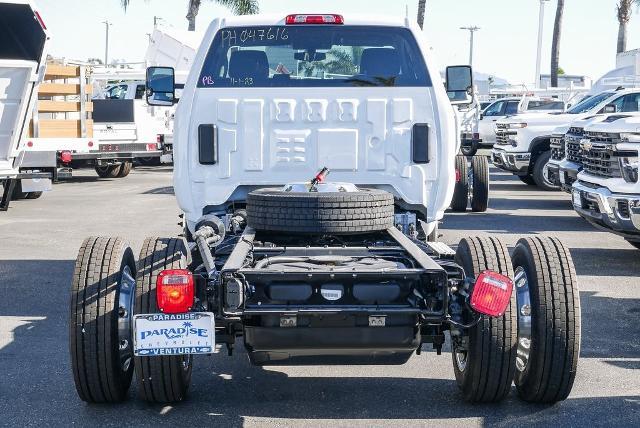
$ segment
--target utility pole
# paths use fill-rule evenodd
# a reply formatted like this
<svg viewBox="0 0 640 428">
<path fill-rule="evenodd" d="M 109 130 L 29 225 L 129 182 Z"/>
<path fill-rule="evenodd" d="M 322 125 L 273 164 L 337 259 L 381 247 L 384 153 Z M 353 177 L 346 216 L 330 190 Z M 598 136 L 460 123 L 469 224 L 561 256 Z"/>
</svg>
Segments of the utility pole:
<svg viewBox="0 0 640 428">
<path fill-rule="evenodd" d="M 540 0 L 539 19 L 538 39 L 537 46 L 536 73 L 535 76 L 535 87 L 540 87 L 541 63 L 541 58 L 543 35 L 544 19 L 544 15 L 545 3 L 550 0 Z"/>
<path fill-rule="evenodd" d="M 104 20 L 106 21 L 101 22 L 105 24 L 106 37 L 105 38 L 105 50 L 104 63 L 105 67 L 108 66 L 108 61 L 109 41 L 109 28 L 112 24 L 107 20 Z"/>
<path fill-rule="evenodd" d="M 473 66 L 473 60 L 474 38 L 474 33 L 482 28 L 475 26 L 470 26 L 468 27 L 460 27 L 461 30 L 468 30 L 470 33 L 470 38 L 469 59 L 469 65 Z"/>
</svg>

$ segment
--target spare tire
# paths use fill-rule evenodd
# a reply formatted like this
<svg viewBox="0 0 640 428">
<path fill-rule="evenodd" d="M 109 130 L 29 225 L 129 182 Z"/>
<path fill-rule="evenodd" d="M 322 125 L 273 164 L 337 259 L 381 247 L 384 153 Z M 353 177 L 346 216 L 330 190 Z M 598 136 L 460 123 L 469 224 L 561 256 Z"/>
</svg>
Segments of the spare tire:
<svg viewBox="0 0 640 428">
<path fill-rule="evenodd" d="M 247 199 L 247 217 L 248 225 L 259 231 L 277 232 L 347 234 L 372 232 L 384 230 L 394 225 L 394 199 L 392 194 L 382 190 L 361 188 L 356 192 L 286 192 L 278 188 L 265 188 L 249 193 Z"/>
</svg>

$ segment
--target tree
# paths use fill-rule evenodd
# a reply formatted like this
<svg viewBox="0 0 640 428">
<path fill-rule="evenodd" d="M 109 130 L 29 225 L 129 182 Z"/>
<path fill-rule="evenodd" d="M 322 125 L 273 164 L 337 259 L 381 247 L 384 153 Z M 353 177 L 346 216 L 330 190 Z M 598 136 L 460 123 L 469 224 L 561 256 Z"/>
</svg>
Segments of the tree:
<svg viewBox="0 0 640 428">
<path fill-rule="evenodd" d="M 619 28 L 617 42 L 617 53 L 620 53 L 626 51 L 627 37 L 627 27 L 629 22 L 631 18 L 632 10 L 633 5 L 640 6 L 640 0 L 618 0 L 617 9 L 617 16 L 619 24 Z"/>
<path fill-rule="evenodd" d="M 551 57 L 551 87 L 558 87 L 558 74 L 559 62 L 560 46 L 562 23 L 564 8 L 564 0 L 558 0 L 557 5 L 553 33 Z"/>
<path fill-rule="evenodd" d="M 419 0 L 418 3 L 418 12 L 417 21 L 420 28 L 423 29 L 425 14 L 426 4 L 426 0 Z"/>
<path fill-rule="evenodd" d="M 242 15 L 255 14 L 259 12 L 258 0 L 210 0 L 227 7 L 236 15 Z M 196 19 L 202 0 L 188 0 L 188 12 L 186 16 L 188 23 L 188 31 L 195 31 Z M 120 0 L 122 8 L 126 11 L 131 1 L 132 0 Z"/>
<path fill-rule="evenodd" d="M 227 7 L 236 15 L 244 15 L 257 14 L 259 10 L 258 0 L 212 0 L 217 3 Z M 202 0 L 189 0 L 188 7 L 188 12 L 186 16 L 189 23 L 188 28 L 189 31 L 195 31 L 196 19 Z"/>
</svg>

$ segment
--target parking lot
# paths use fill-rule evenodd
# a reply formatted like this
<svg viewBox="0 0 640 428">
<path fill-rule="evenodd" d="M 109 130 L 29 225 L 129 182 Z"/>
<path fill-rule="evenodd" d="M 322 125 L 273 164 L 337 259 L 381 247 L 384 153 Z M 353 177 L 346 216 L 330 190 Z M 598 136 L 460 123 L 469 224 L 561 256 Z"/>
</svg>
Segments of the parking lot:
<svg viewBox="0 0 640 428">
<path fill-rule="evenodd" d="M 528 234 L 554 234 L 570 247 L 579 279 L 582 307 L 582 349 L 575 386 L 569 399 L 552 406 L 529 405 L 519 400 L 514 392 L 500 405 L 471 405 L 463 402 L 455 383 L 450 355 L 446 351 L 439 357 L 428 349 L 402 366 L 316 366 L 259 368 L 250 365 L 241 345 L 231 359 L 223 352 L 211 358 L 197 357 L 188 401 L 174 406 L 151 406 L 135 398 L 135 386 L 128 401 L 120 405 L 88 405 L 78 399 L 73 384 L 68 351 L 68 306 L 70 282 L 77 250 L 86 235 L 120 235 L 129 239 L 136 253 L 146 235 L 177 235 L 178 208 L 173 196 L 170 168 L 137 168 L 127 179 L 98 180 L 92 171 L 81 171 L 71 182 L 60 184 L 38 201 L 15 201 L 10 211 L 0 216 L 0 425 L 13 426 L 42 425 L 89 425 L 120 426 L 165 423 L 187 426 L 274 426 L 289 425 L 316 426 L 363 426 L 402 425 L 476 426 L 480 425 L 639 426 L 640 420 L 640 253 L 619 237 L 595 230 L 573 212 L 567 194 L 541 192 L 509 175 L 493 171 L 491 208 L 484 214 L 447 214 L 442 225 L 443 241 L 452 245 L 467 234 L 497 234 L 512 247 L 517 239 Z"/>
</svg>

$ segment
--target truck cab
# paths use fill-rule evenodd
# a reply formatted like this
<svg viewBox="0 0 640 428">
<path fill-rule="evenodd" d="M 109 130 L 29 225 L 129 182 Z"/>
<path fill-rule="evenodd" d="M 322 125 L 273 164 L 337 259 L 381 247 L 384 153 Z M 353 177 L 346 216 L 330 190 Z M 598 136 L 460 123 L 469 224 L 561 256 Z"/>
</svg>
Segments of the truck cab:
<svg viewBox="0 0 640 428">
<path fill-rule="evenodd" d="M 495 124 L 496 142 L 492 151 L 492 161 L 499 168 L 519 176 L 525 183 L 537 185 L 540 189 L 552 191 L 560 189 L 560 185 L 548 176 L 547 164 L 551 158 L 551 139 L 556 128 L 563 126 L 568 126 L 570 122 L 598 114 L 609 113 L 622 113 L 635 112 L 639 110 L 640 89 L 626 89 L 620 88 L 614 91 L 606 91 L 586 98 L 565 112 L 558 114 L 524 113 L 500 120 Z"/>
</svg>

